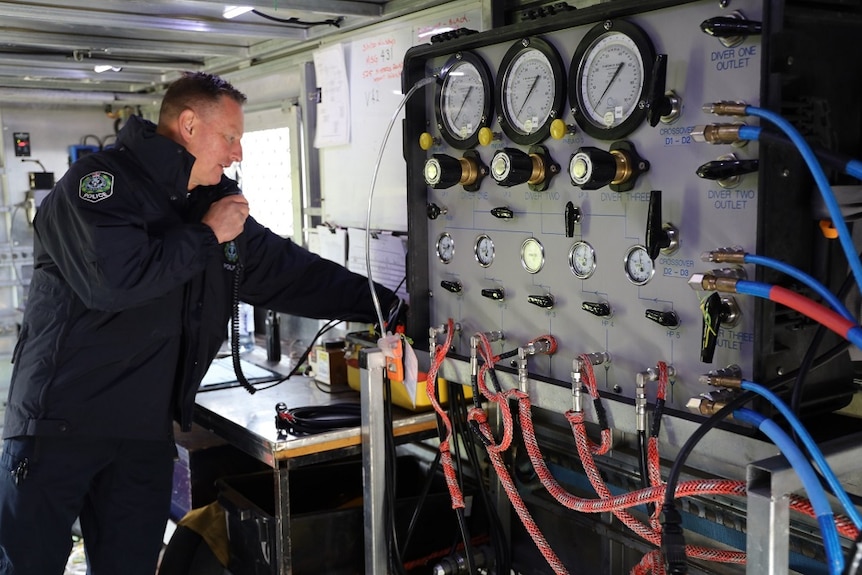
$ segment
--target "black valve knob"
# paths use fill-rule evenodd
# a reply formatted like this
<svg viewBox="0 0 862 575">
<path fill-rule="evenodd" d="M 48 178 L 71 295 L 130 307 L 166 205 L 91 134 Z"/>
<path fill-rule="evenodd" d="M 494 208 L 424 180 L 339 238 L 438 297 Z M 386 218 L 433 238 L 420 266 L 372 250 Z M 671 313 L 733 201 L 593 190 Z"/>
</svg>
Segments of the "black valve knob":
<svg viewBox="0 0 862 575">
<path fill-rule="evenodd" d="M 461 184 L 465 190 L 473 192 L 478 190 L 482 179 L 487 173 L 487 167 L 482 164 L 478 154 L 474 151 L 468 151 L 459 159 L 443 154 L 435 154 L 426 161 L 423 171 L 424 178 L 427 184 L 435 189 L 446 189 L 456 184 Z"/>
<path fill-rule="evenodd" d="M 549 309 L 553 308 L 554 304 L 554 297 L 550 294 L 546 294 L 544 295 L 529 295 L 527 299 L 528 303 L 532 304 L 545 309 Z"/>
<path fill-rule="evenodd" d="M 462 284 L 458 281 L 442 280 L 440 284 L 443 288 L 450 292 L 455 293 L 462 293 Z"/>
<path fill-rule="evenodd" d="M 528 182 L 533 175 L 534 168 L 533 161 L 529 155 L 515 148 L 505 148 L 496 152 L 491 160 L 490 171 L 492 177 L 500 186 L 509 187 Z"/>
<path fill-rule="evenodd" d="M 433 203 L 430 203 L 426 206 L 427 216 L 429 219 L 433 220 L 437 219 L 440 215 L 448 213 L 447 212 L 446 208 L 442 208 L 437 205 Z"/>
<path fill-rule="evenodd" d="M 632 190 L 640 174 L 649 170 L 649 163 L 638 155 L 633 145 L 629 142 L 621 141 L 613 144 L 608 152 L 594 147 L 581 147 L 571 156 L 569 164 L 569 174 L 572 184 L 586 190 L 592 190 L 607 186 L 617 192 L 624 192 Z"/>
<path fill-rule="evenodd" d="M 718 337 L 718 333 L 721 325 L 726 323 L 733 326 L 738 320 L 738 308 L 734 310 L 735 302 L 723 299 L 718 292 L 714 292 L 702 303 L 701 308 L 703 314 L 701 351 L 700 358 L 703 363 L 712 363 Z"/>
<path fill-rule="evenodd" d="M 677 314 L 673 311 L 663 311 L 651 309 L 647 309 L 645 313 L 645 317 L 665 327 L 673 328 L 678 327 L 680 322 Z"/>
<path fill-rule="evenodd" d="M 423 171 L 425 182 L 434 189 L 446 189 L 455 185 L 461 180 L 462 175 L 461 162 L 457 159 L 447 155 L 441 154 L 435 154 L 426 161 Z"/>
<path fill-rule="evenodd" d="M 759 160 L 755 159 L 746 160 L 732 159 L 726 160 L 715 160 L 707 162 L 699 167 L 696 171 L 696 175 L 703 179 L 714 180 L 723 180 L 736 177 L 750 173 L 757 172 L 759 168 Z"/>
<path fill-rule="evenodd" d="M 490 210 L 490 213 L 495 217 L 499 219 L 512 219 L 514 216 L 514 211 L 507 207 L 504 206 L 500 207 L 496 207 Z"/>
<path fill-rule="evenodd" d="M 726 16 L 709 18 L 701 23 L 700 27 L 703 32 L 711 36 L 719 38 L 730 38 L 758 34 L 762 34 L 762 23 L 757 21 L 747 20 L 748 19 Z"/>
<path fill-rule="evenodd" d="M 553 161 L 545 147 L 538 145 L 530 148 L 529 154 L 515 148 L 505 148 L 496 152 L 491 161 L 490 171 L 493 178 L 500 185 L 506 187 L 527 183 L 532 191 L 544 191 L 548 188 L 551 178 L 560 171 L 560 166 Z"/>
<path fill-rule="evenodd" d="M 661 195 L 661 190 L 654 190 L 650 192 L 645 238 L 646 248 L 649 256 L 654 262 L 662 250 L 672 251 L 677 248 L 676 229 L 668 224 L 664 224 L 662 220 Z"/>
<path fill-rule="evenodd" d="M 504 289 L 500 288 L 486 288 L 481 290 L 481 294 L 482 296 L 496 301 L 500 301 L 504 300 L 505 294 Z"/>
<path fill-rule="evenodd" d="M 666 92 L 667 58 L 666 54 L 659 54 L 656 58 L 649 86 L 647 98 L 641 105 L 647 110 L 647 122 L 654 128 L 663 118 L 667 122 L 673 121 L 680 114 L 680 99 L 672 92 Z"/>
<path fill-rule="evenodd" d="M 569 174 L 573 185 L 589 190 L 599 189 L 611 183 L 617 177 L 617 159 L 610 153 L 595 147 L 581 147 L 571 156 L 569 167 Z"/>
<path fill-rule="evenodd" d="M 611 315 L 611 308 L 609 304 L 605 302 L 583 302 L 581 307 L 584 310 L 596 316 L 601 317 L 607 317 Z"/>
<path fill-rule="evenodd" d="M 573 202 L 570 201 L 566 204 L 564 213 L 565 233 L 565 237 L 570 238 L 574 236 L 574 230 L 575 224 L 580 223 L 582 217 L 582 213 L 579 207 L 574 206 Z"/>
</svg>

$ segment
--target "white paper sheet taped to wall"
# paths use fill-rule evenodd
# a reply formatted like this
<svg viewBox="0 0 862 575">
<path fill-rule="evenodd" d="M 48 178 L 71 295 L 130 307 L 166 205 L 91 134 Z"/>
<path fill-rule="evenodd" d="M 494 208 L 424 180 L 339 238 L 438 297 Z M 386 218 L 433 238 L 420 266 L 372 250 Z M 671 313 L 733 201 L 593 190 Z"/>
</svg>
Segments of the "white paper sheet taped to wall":
<svg viewBox="0 0 862 575">
<path fill-rule="evenodd" d="M 373 280 L 395 291 L 403 300 L 408 300 L 406 288 L 406 236 L 381 231 L 373 233 L 370 242 L 371 275 Z M 366 230 L 357 228 L 348 228 L 348 249 L 347 268 L 367 277 L 367 266 L 365 246 L 366 242 Z"/>
</svg>

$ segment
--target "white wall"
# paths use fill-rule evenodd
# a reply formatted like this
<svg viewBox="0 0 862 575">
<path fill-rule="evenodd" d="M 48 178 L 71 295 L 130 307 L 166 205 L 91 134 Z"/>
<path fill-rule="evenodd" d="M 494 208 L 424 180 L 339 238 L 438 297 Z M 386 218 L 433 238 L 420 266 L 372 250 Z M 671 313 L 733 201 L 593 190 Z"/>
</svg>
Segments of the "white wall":
<svg viewBox="0 0 862 575">
<path fill-rule="evenodd" d="M 31 159 L 41 161 L 47 171 L 54 172 L 56 179 L 60 178 L 68 168 L 68 146 L 81 143 L 82 137 L 90 134 L 102 139 L 113 132 L 113 120 L 108 118 L 101 107 L 39 108 L 19 106 L 4 106 L 0 102 L 0 119 L 2 123 L 2 164 L 5 168 L 9 190 L 7 197 L 0 197 L 0 202 L 14 204 L 23 200 L 25 192 L 29 189 L 29 172 L 41 172 L 40 166 L 32 162 L 23 162 L 14 155 L 13 132 L 29 132 L 31 141 Z M 89 138 L 87 144 L 96 144 L 96 140 Z"/>
</svg>

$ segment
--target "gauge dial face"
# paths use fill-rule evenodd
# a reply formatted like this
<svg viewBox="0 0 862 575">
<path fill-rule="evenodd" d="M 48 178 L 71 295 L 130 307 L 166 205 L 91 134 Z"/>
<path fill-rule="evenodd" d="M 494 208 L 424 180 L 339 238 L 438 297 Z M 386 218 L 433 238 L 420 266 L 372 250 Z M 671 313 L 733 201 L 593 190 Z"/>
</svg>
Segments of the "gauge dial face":
<svg viewBox="0 0 862 575">
<path fill-rule="evenodd" d="M 439 259 L 442 263 L 447 264 L 454 258 L 454 240 L 449 233 L 443 232 L 438 238 L 436 244 L 436 252 Z"/>
<path fill-rule="evenodd" d="M 477 237 L 474 248 L 475 257 L 478 263 L 483 267 L 488 267 L 493 263 L 495 252 L 494 244 L 491 238 L 486 234 L 482 234 Z"/>
<path fill-rule="evenodd" d="M 549 137 L 551 121 L 560 116 L 565 95 L 564 65 L 556 49 L 548 43 L 538 38 L 523 39 L 511 47 L 501 63 L 501 69 L 498 73 L 498 101 L 501 114 L 500 123 L 506 135 L 516 143 L 524 145 L 533 145 Z"/>
<path fill-rule="evenodd" d="M 644 98 L 655 58 L 655 51 L 647 35 L 638 27 L 626 21 L 618 20 L 601 23 L 589 31 L 576 50 L 570 70 L 569 87 L 571 103 L 576 121 L 586 133 L 600 139 L 618 139 L 633 131 L 646 118 L 646 110 L 638 106 Z"/>
<path fill-rule="evenodd" d="M 648 252 L 645 246 L 641 245 L 635 245 L 627 250 L 624 260 L 624 269 L 627 279 L 635 285 L 643 285 L 650 281 L 654 274 L 654 266 L 653 261 L 649 256 Z"/>
<path fill-rule="evenodd" d="M 520 256 L 522 267 L 529 273 L 533 274 L 537 273 L 543 268 L 545 261 L 544 248 L 540 241 L 532 237 L 526 239 L 523 243 L 521 249 Z"/>
<path fill-rule="evenodd" d="M 462 52 L 451 57 L 441 70 L 440 76 L 442 81 L 439 85 L 435 105 L 438 127 L 447 143 L 458 149 L 474 148 L 478 142 L 478 133 L 481 128 L 487 126 L 492 115 L 493 105 L 491 75 L 486 63 L 478 56 L 471 52 Z"/>
<path fill-rule="evenodd" d="M 570 247 L 569 256 L 569 266 L 573 274 L 580 279 L 586 279 L 592 276 L 596 268 L 596 256 L 594 248 L 587 241 L 578 241 Z"/>
</svg>

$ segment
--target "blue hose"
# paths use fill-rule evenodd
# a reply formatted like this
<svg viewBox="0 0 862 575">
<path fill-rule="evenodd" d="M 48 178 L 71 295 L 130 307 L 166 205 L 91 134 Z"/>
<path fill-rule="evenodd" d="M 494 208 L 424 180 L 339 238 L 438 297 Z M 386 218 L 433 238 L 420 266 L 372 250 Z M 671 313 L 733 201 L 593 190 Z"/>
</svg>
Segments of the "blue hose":
<svg viewBox="0 0 862 575">
<path fill-rule="evenodd" d="M 800 450 L 786 433 L 773 421 L 758 413 L 748 409 L 742 408 L 733 411 L 733 417 L 738 420 L 755 426 L 767 436 L 779 449 L 799 477 L 807 493 L 815 512 L 820 527 L 826 553 L 829 570 L 831 575 L 841 575 L 844 565 L 844 559 L 833 514 L 825 492 L 819 481 L 815 472 Z"/>
<path fill-rule="evenodd" d="M 851 500 L 808 431 L 789 407 L 774 393 L 768 389 L 754 382 L 743 380 L 740 387 L 744 390 L 751 391 L 768 400 L 785 418 L 803 443 L 836 497 L 844 507 L 847 514 L 851 519 L 857 529 L 862 529 L 862 517 Z"/>
<path fill-rule="evenodd" d="M 767 110 L 752 106 L 746 106 L 745 110 L 746 114 L 768 120 L 782 130 L 794 144 L 808 166 L 817 184 L 830 215 L 833 225 L 837 230 L 839 239 L 858 286 L 862 289 L 862 264 L 856 251 L 853 240 L 827 178 L 812 149 L 798 131 L 786 120 L 779 115 Z"/>
<path fill-rule="evenodd" d="M 799 269 L 784 262 L 765 256 L 761 256 L 753 254 L 745 254 L 744 259 L 745 263 L 750 263 L 767 267 L 781 272 L 794 278 L 803 283 L 822 297 L 837 313 L 841 314 L 844 318 L 856 323 L 855 317 L 837 297 L 820 282 L 813 277 Z"/>
</svg>

